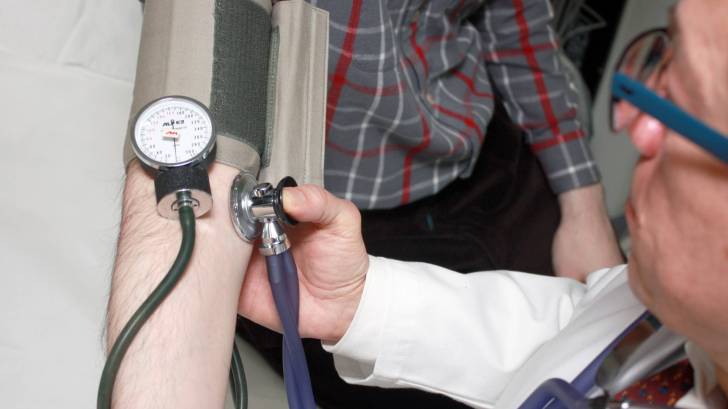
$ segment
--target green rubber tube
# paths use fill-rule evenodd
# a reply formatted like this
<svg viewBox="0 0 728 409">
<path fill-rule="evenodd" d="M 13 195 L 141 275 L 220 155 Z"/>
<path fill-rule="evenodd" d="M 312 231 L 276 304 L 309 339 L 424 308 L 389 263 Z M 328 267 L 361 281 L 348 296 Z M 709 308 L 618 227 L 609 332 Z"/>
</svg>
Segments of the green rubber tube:
<svg viewBox="0 0 728 409">
<path fill-rule="evenodd" d="M 248 400 L 247 383 L 244 370 L 243 362 L 241 358 L 235 341 L 233 341 L 233 348 L 230 375 L 230 379 L 231 387 L 235 409 L 246 409 L 248 405 Z"/>
<path fill-rule="evenodd" d="M 179 210 L 179 217 L 183 235 L 179 252 L 170 270 L 160 283 L 134 314 L 122 330 L 115 342 L 108 357 L 102 373 L 97 399 L 97 409 L 111 409 L 112 395 L 115 380 L 122 361 L 130 345 L 140 329 L 157 308 L 171 292 L 182 276 L 191 257 L 195 240 L 195 220 L 193 209 L 188 206 L 182 206 Z"/>
<path fill-rule="evenodd" d="M 165 277 L 129 320 L 119 335 L 112 348 L 103 370 L 97 397 L 97 409 L 111 409 L 112 395 L 115 380 L 122 361 L 130 345 L 140 329 L 157 308 L 172 291 L 182 276 L 189 262 L 193 251 L 195 239 L 195 217 L 191 207 L 184 206 L 179 209 L 179 216 L 182 229 L 182 242 L 177 256 L 171 268 Z M 236 409 L 246 409 L 248 404 L 247 384 L 242 360 L 237 347 L 233 342 L 233 347 L 230 372 L 230 380 L 234 403 Z"/>
</svg>

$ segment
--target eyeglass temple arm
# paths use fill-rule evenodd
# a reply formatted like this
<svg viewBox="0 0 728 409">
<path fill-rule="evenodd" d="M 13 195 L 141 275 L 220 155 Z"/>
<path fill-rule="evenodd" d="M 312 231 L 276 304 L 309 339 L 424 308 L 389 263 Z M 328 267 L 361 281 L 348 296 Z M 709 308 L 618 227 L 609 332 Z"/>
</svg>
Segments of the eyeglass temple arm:
<svg viewBox="0 0 728 409">
<path fill-rule="evenodd" d="M 722 161 L 728 164 L 728 138 L 706 125 L 671 102 L 657 95 L 641 83 L 621 73 L 615 73 L 612 84 L 612 92 L 613 98 L 626 100 L 639 109 L 660 121 L 669 128 L 677 132 L 709 152 Z"/>
</svg>

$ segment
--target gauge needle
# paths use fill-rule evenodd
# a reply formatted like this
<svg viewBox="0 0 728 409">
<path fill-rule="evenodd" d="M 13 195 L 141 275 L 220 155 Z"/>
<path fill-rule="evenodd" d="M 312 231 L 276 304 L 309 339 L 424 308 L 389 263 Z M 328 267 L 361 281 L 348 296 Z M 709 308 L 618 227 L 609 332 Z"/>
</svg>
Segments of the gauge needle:
<svg viewBox="0 0 728 409">
<path fill-rule="evenodd" d="M 175 161 L 178 161 L 176 146 L 176 141 L 178 136 L 179 136 L 177 132 L 175 130 L 175 125 L 174 127 L 175 121 L 173 118 L 171 121 L 172 132 L 174 133 L 173 144 L 175 155 Z"/>
</svg>

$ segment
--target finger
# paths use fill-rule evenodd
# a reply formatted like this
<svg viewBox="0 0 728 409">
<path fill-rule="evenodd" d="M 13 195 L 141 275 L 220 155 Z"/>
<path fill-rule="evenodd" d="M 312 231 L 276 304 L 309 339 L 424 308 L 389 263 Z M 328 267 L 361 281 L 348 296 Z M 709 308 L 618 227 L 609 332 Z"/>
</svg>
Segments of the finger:
<svg viewBox="0 0 728 409">
<path fill-rule="evenodd" d="M 325 225 L 354 226 L 358 226 L 360 222 L 360 215 L 357 208 L 349 201 L 338 198 L 319 186 L 313 185 L 305 185 L 300 187 L 290 188 L 284 188 L 282 197 L 285 211 L 291 216 L 297 220 L 303 222 L 307 222 Z"/>
</svg>

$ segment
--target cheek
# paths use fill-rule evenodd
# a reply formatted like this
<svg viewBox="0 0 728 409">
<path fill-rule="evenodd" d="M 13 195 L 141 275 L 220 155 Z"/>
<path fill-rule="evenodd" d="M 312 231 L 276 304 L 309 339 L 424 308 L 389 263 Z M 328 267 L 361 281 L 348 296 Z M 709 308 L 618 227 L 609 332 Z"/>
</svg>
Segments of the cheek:
<svg viewBox="0 0 728 409">
<path fill-rule="evenodd" d="M 650 230 L 643 228 L 632 231 L 632 247 L 629 255 L 628 262 L 629 281 L 631 289 L 644 305 L 654 312 L 657 300 L 663 297 L 658 271 L 660 258 L 659 255 L 660 248 L 659 244 L 654 241 L 654 236 Z"/>
<path fill-rule="evenodd" d="M 726 266 L 728 262 L 728 241 L 716 229 L 717 220 L 708 218 L 704 214 L 716 214 L 707 207 L 693 208 L 676 204 L 671 200 L 662 200 L 650 203 L 650 217 L 646 217 L 647 221 L 633 236 L 633 252 L 630 256 L 630 284 L 637 297 L 670 328 L 696 339 L 716 338 L 719 334 L 724 340 L 728 329 L 728 320 L 724 314 L 728 307 L 728 272 Z"/>
<path fill-rule="evenodd" d="M 715 349 L 724 344 L 728 336 L 728 276 L 728 217 L 725 205 L 728 201 L 728 172 L 726 168 L 683 139 L 668 137 L 659 153 L 651 159 L 644 159 L 636 170 L 631 199 L 637 213 L 637 223 L 631 227 L 632 249 L 629 265 L 630 283 L 636 295 L 669 327 L 689 337 L 705 348 Z"/>
<path fill-rule="evenodd" d="M 726 298 L 728 287 L 725 280 L 716 280 L 716 271 L 708 267 L 709 262 L 702 263 L 698 257 L 709 258 L 709 254 L 694 254 L 689 261 L 685 261 L 686 257 L 681 258 L 677 257 L 670 258 L 673 264 L 662 263 L 656 271 L 657 285 L 650 288 L 654 291 L 652 303 L 649 307 L 667 327 L 690 338 L 699 343 L 703 347 L 712 350 L 720 345 L 710 345 L 717 341 L 721 345 L 728 336 L 728 319 L 725 312 L 728 307 L 728 302 Z"/>
<path fill-rule="evenodd" d="M 630 230 L 632 241 L 629 263 L 630 285 L 635 294 L 650 310 L 659 315 L 674 315 L 673 306 L 679 297 L 684 275 L 674 274 L 675 267 L 684 264 L 684 246 L 680 243 L 682 239 L 680 224 L 675 216 L 681 212 L 674 194 L 671 190 L 663 170 L 656 161 L 640 163 L 635 173 L 632 198 L 636 213 L 635 217 L 636 221 Z"/>
<path fill-rule="evenodd" d="M 630 288 L 634 294 L 648 309 L 653 310 L 654 297 L 649 289 L 644 283 L 648 282 L 649 275 L 648 271 L 642 268 L 633 253 L 628 259 L 628 276 Z"/>
<path fill-rule="evenodd" d="M 645 231 L 633 239 L 633 250 L 629 260 L 630 285 L 634 293 L 645 305 L 652 312 L 657 315 L 659 319 L 673 329 L 680 329 L 689 321 L 690 313 L 686 301 L 695 300 L 694 287 L 691 282 L 689 268 L 685 268 L 684 252 L 674 250 L 680 247 L 678 236 L 669 236 L 670 226 L 663 225 L 656 231 Z"/>
</svg>

